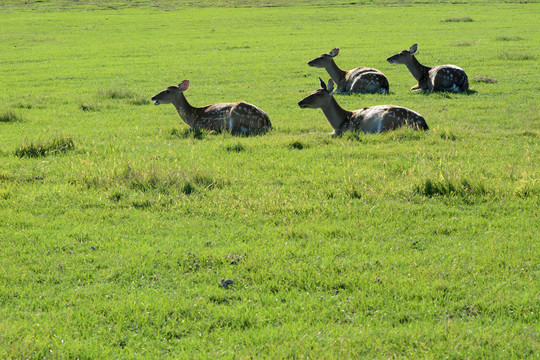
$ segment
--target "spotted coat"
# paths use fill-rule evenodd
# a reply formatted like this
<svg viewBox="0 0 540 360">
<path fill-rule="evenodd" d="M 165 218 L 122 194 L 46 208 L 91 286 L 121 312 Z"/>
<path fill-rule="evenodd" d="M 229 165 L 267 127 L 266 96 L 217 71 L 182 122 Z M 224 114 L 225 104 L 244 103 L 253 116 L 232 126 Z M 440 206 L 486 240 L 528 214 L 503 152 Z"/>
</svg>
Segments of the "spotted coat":
<svg viewBox="0 0 540 360">
<path fill-rule="evenodd" d="M 339 49 L 335 48 L 330 53 L 324 54 L 308 62 L 309 66 L 321 68 L 325 68 L 332 79 L 336 84 L 336 93 L 350 94 L 353 93 L 379 93 L 384 94 L 389 92 L 389 85 L 388 80 L 382 72 L 376 69 L 367 67 L 360 67 L 347 71 L 340 69 L 333 58 L 339 54 Z"/>
<path fill-rule="evenodd" d="M 343 124 L 339 131 L 359 130 L 365 133 L 379 133 L 405 126 L 409 126 L 415 129 L 428 130 L 427 124 L 424 118 L 419 113 L 404 107 L 392 105 L 376 105 L 358 110 L 352 111 L 348 119 Z"/>
<path fill-rule="evenodd" d="M 412 87 L 411 90 L 435 91 L 444 91 L 459 92 L 468 90 L 469 86 L 468 77 L 463 69 L 454 65 L 441 65 L 433 67 L 428 67 L 420 64 L 414 55 L 417 49 L 417 44 L 415 44 L 408 50 L 404 50 L 399 53 L 388 58 L 387 61 L 391 63 L 404 64 L 419 83 Z"/>
<path fill-rule="evenodd" d="M 345 93 L 349 94 L 354 93 L 379 93 L 384 94 L 389 92 L 389 85 L 388 80 L 384 74 L 377 69 L 362 67 L 347 71 L 344 79 L 337 84 L 336 93 Z"/>
<path fill-rule="evenodd" d="M 241 101 L 233 103 L 217 103 L 201 107 L 194 107 L 189 104 L 183 93 L 189 87 L 189 81 L 186 80 L 177 86 L 170 86 L 152 98 L 156 105 L 172 103 L 175 107 L 182 120 L 195 129 L 202 129 L 220 131 L 227 131 L 233 133 L 244 133 L 262 131 L 266 131 L 272 127 L 270 120 L 267 114 L 257 106 Z"/>
<path fill-rule="evenodd" d="M 325 115 L 328 121 L 334 130 L 334 134 L 339 135 L 346 131 L 361 131 L 365 133 L 379 133 L 395 129 L 404 126 L 409 126 L 416 130 L 428 130 L 428 126 L 425 120 L 419 113 L 401 106 L 389 105 L 377 105 L 363 108 L 358 110 L 350 111 L 341 108 L 333 96 L 333 81 L 330 79 L 327 86 L 320 78 L 321 88 L 314 91 L 309 95 L 297 103 L 302 108 L 320 108 Z"/>
</svg>

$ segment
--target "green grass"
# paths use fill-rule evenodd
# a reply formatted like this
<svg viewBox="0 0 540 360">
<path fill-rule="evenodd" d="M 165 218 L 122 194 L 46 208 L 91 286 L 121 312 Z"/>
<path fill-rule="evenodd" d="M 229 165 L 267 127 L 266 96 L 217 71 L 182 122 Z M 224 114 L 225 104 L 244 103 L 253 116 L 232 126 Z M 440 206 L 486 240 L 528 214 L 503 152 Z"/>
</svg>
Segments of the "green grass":
<svg viewBox="0 0 540 360">
<path fill-rule="evenodd" d="M 271 1 L 262 2 L 222 1 L 92 2 L 7 0 L 0 3 L 0 239 L 0 359 L 190 358 L 267 358 L 532 359 L 540 357 L 539 320 L 540 222 L 538 60 L 537 2 L 472 1 L 460 4 L 419 1 Z M 390 95 L 335 96 L 346 110 L 383 103 L 407 106 L 423 115 L 431 129 L 425 133 L 404 129 L 381 135 L 350 133 L 334 138 L 321 110 L 299 109 L 297 102 L 318 87 L 318 77 L 329 78 L 323 69 L 309 68 L 306 61 L 339 46 L 336 63 L 346 70 L 362 65 L 378 68 L 389 77 Z M 268 112 L 274 128 L 266 134 L 242 136 L 188 129 L 171 105 L 153 106 L 150 97 L 185 78 L 192 81 L 186 96 L 193 105 L 245 100 Z M 456 64 L 468 72 L 471 88 L 464 94 L 425 94 L 408 91 L 416 82 L 404 66 L 386 63 L 386 58 L 418 42 L 418 58 L 424 65 Z M 220 279 L 235 280 L 229 288 L 220 287 Z M 445 21 L 469 17 L 475 21 Z"/>
<path fill-rule="evenodd" d="M 21 158 L 26 157 L 34 158 L 47 156 L 65 152 L 69 150 L 73 150 L 75 147 L 72 139 L 68 137 L 61 136 L 57 136 L 50 140 L 46 141 L 41 141 L 34 143 L 33 141 L 25 143 L 15 150 L 14 155 Z"/>
<path fill-rule="evenodd" d="M 467 17 L 449 18 L 442 20 L 445 22 L 472 22 L 474 21 L 471 17 L 465 16 Z"/>
<path fill-rule="evenodd" d="M 17 115 L 15 111 L 11 110 L 12 111 L 7 111 L 0 114 L 0 123 L 7 123 L 23 121 L 23 119 L 18 115 Z"/>
</svg>

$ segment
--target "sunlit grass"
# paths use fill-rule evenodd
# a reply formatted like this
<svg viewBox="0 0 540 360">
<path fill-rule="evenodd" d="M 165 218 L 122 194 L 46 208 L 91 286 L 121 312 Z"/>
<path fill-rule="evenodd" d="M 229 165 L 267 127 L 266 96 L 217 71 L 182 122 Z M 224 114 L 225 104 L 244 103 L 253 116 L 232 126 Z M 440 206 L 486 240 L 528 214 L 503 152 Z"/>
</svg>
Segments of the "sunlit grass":
<svg viewBox="0 0 540 360">
<path fill-rule="evenodd" d="M 28 141 L 24 144 L 17 148 L 14 153 L 16 157 L 26 157 L 35 158 L 64 153 L 69 150 L 73 150 L 75 147 L 73 140 L 69 137 L 61 136 L 57 136 L 51 139 L 43 141 Z"/>
<path fill-rule="evenodd" d="M 25 2 L 10 0 L 0 2 L 0 76 L 3 85 L 0 100 L 0 358 L 151 358 L 269 358 L 382 358 L 496 358 L 525 359 L 537 357 L 538 281 L 539 117 L 535 30 L 538 4 L 510 2 L 426 3 L 422 1 L 329 2 L 320 0 L 255 2 L 241 1 L 134 1 L 129 3 L 78 1 Z M 339 46 L 338 64 L 344 69 L 366 66 L 379 68 L 390 80 L 390 95 L 336 95 L 337 102 L 348 111 L 382 103 L 411 108 L 426 117 L 429 132 L 404 128 L 382 134 L 345 133 L 337 138 L 321 110 L 300 110 L 297 102 L 319 86 L 318 78 L 328 76 L 324 69 L 310 68 L 306 61 Z M 188 128 L 172 105 L 153 106 L 150 98 L 160 91 L 187 78 L 192 82 L 185 96 L 193 106 L 245 100 L 269 113 L 274 130 L 246 137 Z M 409 92 L 414 80 L 406 68 L 388 64 L 385 58 L 418 42 L 420 60 L 427 65 L 454 64 L 466 69 L 471 89 L 463 94 Z M 235 281 L 223 288 L 222 279 Z"/>
</svg>

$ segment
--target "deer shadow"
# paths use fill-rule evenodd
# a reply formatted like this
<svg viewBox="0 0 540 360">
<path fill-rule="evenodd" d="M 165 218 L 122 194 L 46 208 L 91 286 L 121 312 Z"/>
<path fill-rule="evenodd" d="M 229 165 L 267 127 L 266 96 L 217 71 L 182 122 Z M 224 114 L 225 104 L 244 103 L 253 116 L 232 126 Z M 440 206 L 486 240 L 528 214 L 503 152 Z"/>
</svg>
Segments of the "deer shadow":
<svg viewBox="0 0 540 360">
<path fill-rule="evenodd" d="M 445 91 L 437 91 L 433 92 L 421 91 L 417 91 L 417 93 L 421 93 L 424 96 L 437 96 L 447 98 L 452 98 L 451 94 L 452 95 L 459 96 L 467 96 L 474 95 L 478 93 L 478 91 L 469 89 L 468 90 L 459 92 Z"/>
<path fill-rule="evenodd" d="M 266 134 L 272 130 L 272 129 L 255 130 L 250 132 L 239 132 L 231 133 L 224 130 L 221 131 L 213 130 L 190 128 L 192 127 L 183 129 L 173 128 L 170 132 L 171 137 L 181 139 L 188 139 L 201 140 L 205 139 L 209 136 L 216 135 L 230 135 L 236 137 L 251 137 L 262 136 Z"/>
<path fill-rule="evenodd" d="M 181 139 L 189 139 L 202 140 L 206 138 L 210 133 L 210 131 L 198 129 L 190 128 L 183 129 L 173 128 L 170 132 L 171 137 Z"/>
</svg>

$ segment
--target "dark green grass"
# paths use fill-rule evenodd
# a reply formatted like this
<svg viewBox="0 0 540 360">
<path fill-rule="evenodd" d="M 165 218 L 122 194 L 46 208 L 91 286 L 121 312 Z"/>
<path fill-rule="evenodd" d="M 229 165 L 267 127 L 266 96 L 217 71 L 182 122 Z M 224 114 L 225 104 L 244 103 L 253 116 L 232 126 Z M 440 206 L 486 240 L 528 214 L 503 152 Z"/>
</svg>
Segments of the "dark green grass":
<svg viewBox="0 0 540 360">
<path fill-rule="evenodd" d="M 450 18 L 444 19 L 443 22 L 472 22 L 474 21 L 471 17 L 465 16 L 467 17 Z"/>
<path fill-rule="evenodd" d="M 49 140 L 43 141 L 28 141 L 15 150 L 14 154 L 18 157 L 27 157 L 32 158 L 43 157 L 57 154 L 64 153 L 75 148 L 74 141 L 69 137 L 61 136 L 57 136 Z"/>
<path fill-rule="evenodd" d="M 0 123 L 10 123 L 23 121 L 23 119 L 13 111 L 7 111 L 0 114 Z"/>
</svg>

